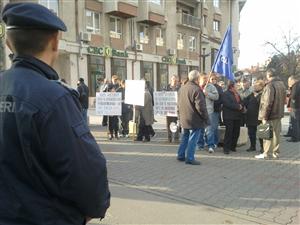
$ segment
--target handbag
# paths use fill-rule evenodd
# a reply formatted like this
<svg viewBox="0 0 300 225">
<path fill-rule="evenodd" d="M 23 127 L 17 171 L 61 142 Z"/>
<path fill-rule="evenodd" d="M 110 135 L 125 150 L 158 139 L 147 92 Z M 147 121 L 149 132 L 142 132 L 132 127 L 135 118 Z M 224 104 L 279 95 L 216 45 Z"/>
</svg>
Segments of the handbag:
<svg viewBox="0 0 300 225">
<path fill-rule="evenodd" d="M 258 138 L 262 139 L 269 140 L 273 138 L 273 128 L 271 124 L 269 123 L 264 123 L 266 124 L 262 124 L 258 125 L 257 130 L 257 134 Z"/>
</svg>

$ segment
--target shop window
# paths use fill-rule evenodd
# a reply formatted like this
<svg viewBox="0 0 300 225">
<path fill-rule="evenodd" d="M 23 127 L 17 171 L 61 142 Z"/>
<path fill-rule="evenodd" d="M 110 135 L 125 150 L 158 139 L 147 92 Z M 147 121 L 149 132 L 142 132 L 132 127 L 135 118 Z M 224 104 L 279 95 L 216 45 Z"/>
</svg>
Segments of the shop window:
<svg viewBox="0 0 300 225">
<path fill-rule="evenodd" d="M 105 77 L 105 64 L 104 57 L 94 56 L 88 56 L 88 69 L 89 79 L 88 84 L 90 92 L 90 96 L 95 96 L 97 91 L 99 91 L 99 79 L 104 79 Z"/>
<path fill-rule="evenodd" d="M 162 90 L 166 90 L 168 83 L 168 64 L 166 64 L 158 63 L 157 66 L 157 89 L 161 91 Z"/>
<path fill-rule="evenodd" d="M 151 85 L 152 88 L 153 86 L 153 63 L 149 62 L 147 62 L 141 61 L 141 78 L 147 80 L 145 81 L 149 81 Z"/>
<path fill-rule="evenodd" d="M 93 11 L 87 10 L 86 11 L 86 31 L 95 34 L 100 34 L 100 14 Z"/>
<path fill-rule="evenodd" d="M 127 73 L 126 60 L 122 59 L 112 58 L 111 61 L 111 67 L 112 75 L 116 75 L 118 76 L 120 80 L 126 80 L 127 78 Z"/>
<path fill-rule="evenodd" d="M 57 16 L 59 15 L 58 8 L 58 0 L 39 0 L 39 4 L 40 4 L 46 7 L 56 14 Z"/>
<path fill-rule="evenodd" d="M 110 17 L 110 37 L 115 38 L 121 39 L 122 37 L 122 28 L 121 19 L 116 17 Z"/>
<path fill-rule="evenodd" d="M 178 73 L 180 81 L 182 81 L 188 78 L 188 66 L 186 65 L 178 65 Z"/>
</svg>

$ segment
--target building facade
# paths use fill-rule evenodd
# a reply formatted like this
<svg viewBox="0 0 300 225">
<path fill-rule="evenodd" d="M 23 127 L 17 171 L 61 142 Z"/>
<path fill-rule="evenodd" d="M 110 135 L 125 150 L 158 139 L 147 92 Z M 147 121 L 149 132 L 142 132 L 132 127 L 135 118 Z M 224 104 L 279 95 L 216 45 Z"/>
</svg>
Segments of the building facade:
<svg viewBox="0 0 300 225">
<path fill-rule="evenodd" d="M 234 59 L 235 68 L 239 52 L 238 42 L 239 38 L 238 24 L 240 12 L 246 0 L 71 0 L 32 0 L 49 8 L 61 18 L 67 25 L 68 31 L 61 34 L 59 57 L 55 65 L 60 77 L 65 79 L 74 88 L 79 77 L 83 77 L 90 88 L 91 99 L 95 96 L 97 89 L 97 79 L 102 78 L 110 79 L 112 75 L 116 74 L 122 79 L 139 79 L 144 78 L 149 81 L 155 90 L 161 90 L 165 88 L 171 76 L 175 74 L 182 80 L 186 78 L 189 71 L 196 69 L 202 72 L 209 72 L 228 24 L 232 23 Z M 7 56 L 9 52 L 6 47 L 5 67 L 9 67 L 10 63 Z M 21 2 L 17 0 L 9 0 L 13 2 Z M 10 1 L 3 0 L 4 4 Z"/>
</svg>

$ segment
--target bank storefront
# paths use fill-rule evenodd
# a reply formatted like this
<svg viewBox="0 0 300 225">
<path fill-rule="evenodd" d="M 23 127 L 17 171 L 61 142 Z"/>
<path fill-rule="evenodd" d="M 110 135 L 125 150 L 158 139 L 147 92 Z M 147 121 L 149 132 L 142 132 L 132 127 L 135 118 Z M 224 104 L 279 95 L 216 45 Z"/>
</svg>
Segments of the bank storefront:
<svg viewBox="0 0 300 225">
<path fill-rule="evenodd" d="M 86 48 L 87 60 L 88 82 L 90 90 L 90 96 L 95 97 L 98 85 L 97 81 L 101 78 L 106 78 L 111 81 L 111 75 L 118 75 L 119 78 L 125 80 L 135 80 L 144 79 L 149 81 L 154 90 L 165 90 L 169 82 L 172 75 L 177 75 L 181 79 L 187 78 L 188 72 L 193 69 L 197 69 L 199 65 L 199 61 L 180 58 L 175 57 L 177 56 L 161 56 L 137 52 L 119 50 L 108 47 L 95 47 L 89 46 Z"/>
</svg>

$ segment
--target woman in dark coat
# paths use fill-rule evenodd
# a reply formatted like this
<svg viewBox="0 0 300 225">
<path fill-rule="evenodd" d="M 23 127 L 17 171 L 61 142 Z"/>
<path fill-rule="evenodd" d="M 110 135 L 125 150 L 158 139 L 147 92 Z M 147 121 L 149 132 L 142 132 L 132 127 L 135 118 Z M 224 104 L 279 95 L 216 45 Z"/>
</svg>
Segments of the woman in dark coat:
<svg viewBox="0 0 300 225">
<path fill-rule="evenodd" d="M 228 87 L 227 91 L 224 92 L 222 100 L 223 102 L 223 119 L 225 127 L 224 146 L 223 145 L 224 154 L 229 154 L 231 150 L 232 151 L 236 151 L 237 142 L 240 134 L 240 122 L 242 117 L 242 113 L 244 110 L 244 108 L 242 104 L 241 99 L 235 88 L 235 84 L 232 80 L 228 82 Z"/>
<path fill-rule="evenodd" d="M 248 134 L 250 142 L 250 148 L 245 151 L 251 152 L 249 151 L 256 151 L 256 136 L 257 126 L 262 122 L 258 120 L 258 114 L 259 110 L 260 100 L 263 88 L 264 88 L 264 81 L 260 80 L 257 80 L 254 85 L 254 93 L 252 93 L 244 100 L 244 104 L 247 110 L 245 120 L 246 118 L 246 125 L 248 129 Z M 261 149 L 259 150 L 263 153 L 263 140 L 259 139 Z"/>
</svg>

